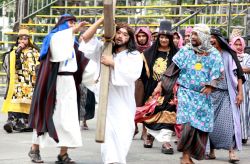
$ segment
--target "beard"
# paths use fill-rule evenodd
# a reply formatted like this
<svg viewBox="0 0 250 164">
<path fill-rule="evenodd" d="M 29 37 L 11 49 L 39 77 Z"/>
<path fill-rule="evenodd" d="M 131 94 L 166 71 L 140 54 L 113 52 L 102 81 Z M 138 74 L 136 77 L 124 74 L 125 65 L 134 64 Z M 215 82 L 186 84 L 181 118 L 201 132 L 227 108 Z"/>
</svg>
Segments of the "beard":
<svg viewBox="0 0 250 164">
<path fill-rule="evenodd" d="M 198 47 L 200 44 L 195 40 L 196 41 L 191 40 L 191 43 L 193 47 Z"/>
<path fill-rule="evenodd" d="M 138 45 L 143 46 L 144 46 L 148 43 L 147 42 L 143 43 L 142 42 L 138 42 Z"/>
<path fill-rule="evenodd" d="M 126 47 L 128 43 L 128 41 L 126 42 L 124 42 L 120 40 L 116 40 L 115 43 L 115 47 L 118 48 L 122 47 Z"/>
</svg>

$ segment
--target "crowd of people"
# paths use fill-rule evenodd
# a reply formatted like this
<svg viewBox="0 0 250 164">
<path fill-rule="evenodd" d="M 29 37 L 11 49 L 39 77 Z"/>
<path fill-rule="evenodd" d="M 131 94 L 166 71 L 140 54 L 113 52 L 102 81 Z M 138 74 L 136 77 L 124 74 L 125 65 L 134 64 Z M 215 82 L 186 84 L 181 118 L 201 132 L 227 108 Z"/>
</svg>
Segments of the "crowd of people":
<svg viewBox="0 0 250 164">
<path fill-rule="evenodd" d="M 92 119 L 95 114 L 95 106 L 98 102 L 100 74 L 100 65 L 103 64 L 110 67 L 109 89 L 105 133 L 105 142 L 101 144 L 101 153 L 103 164 L 125 163 L 133 138 L 141 131 L 137 124 L 142 122 L 142 129 L 141 138 L 144 148 L 152 148 L 155 140 L 162 143 L 161 152 L 169 155 L 174 154 L 173 141 L 177 144 L 177 150 L 181 152 L 180 164 L 194 164 L 193 160 L 216 159 L 215 149 L 224 149 L 229 151 L 229 163 L 234 163 L 240 161 L 234 150 L 242 150 L 242 144 L 247 143 L 250 132 L 250 55 L 244 52 L 246 45 L 244 39 L 239 34 L 225 39 L 219 29 L 211 28 L 204 24 L 198 24 L 179 31 L 171 31 L 172 27 L 171 21 L 166 20 L 160 21 L 160 27 L 153 32 L 147 27 L 140 27 L 134 29 L 125 23 L 116 23 L 116 31 L 113 38 L 112 56 L 102 55 L 106 42 L 110 41 L 110 38 L 99 38 L 95 35 L 105 19 L 101 18 L 82 33 L 87 21 L 76 24 L 77 20 L 73 15 L 66 14 L 61 16 L 58 22 L 44 39 L 39 54 L 39 48 L 32 42 L 28 29 L 19 29 L 16 45 L 5 55 L 4 67 L 8 75 L 8 86 L 1 111 L 8 112 L 8 119 L 3 128 L 7 133 L 18 132 L 32 132 L 32 144 L 28 154 L 33 163 L 43 163 L 40 153 L 40 147 L 53 146 L 60 148 L 56 163 L 75 163 L 68 155 L 68 149 L 82 147 L 81 125 L 86 131 L 88 127 L 86 120 Z M 158 97 L 153 111 L 144 113 L 142 121 L 135 121 L 138 107 L 144 107 L 146 112 L 148 102 L 154 99 Z M 79 38 L 75 38 L 75 34 L 80 32 Z M 173 73 L 172 68 L 177 74 Z"/>
</svg>

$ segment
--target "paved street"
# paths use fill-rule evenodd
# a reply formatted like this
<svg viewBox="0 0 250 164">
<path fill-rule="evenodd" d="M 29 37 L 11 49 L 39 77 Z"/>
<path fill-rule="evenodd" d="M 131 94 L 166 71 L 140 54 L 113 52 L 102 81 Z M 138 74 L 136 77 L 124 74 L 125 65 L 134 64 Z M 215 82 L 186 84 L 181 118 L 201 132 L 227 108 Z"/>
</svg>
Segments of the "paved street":
<svg viewBox="0 0 250 164">
<path fill-rule="evenodd" d="M 7 116 L 1 113 L 0 116 L 0 137 L 1 135 L 0 144 L 0 164 L 31 164 L 30 160 L 27 155 L 31 145 L 31 139 L 32 133 L 17 133 L 7 134 L 2 128 Z M 134 139 L 129 153 L 127 159 L 128 164 L 166 164 L 175 164 L 179 163 L 179 159 L 182 153 L 177 152 L 173 155 L 168 155 L 162 154 L 160 150 L 162 144 L 155 142 L 152 149 L 144 149 L 142 145 L 143 143 L 139 138 L 139 134 L 135 140 Z M 95 127 L 96 119 L 88 121 L 88 123 L 90 130 L 82 131 L 83 146 L 81 148 L 75 149 L 69 151 L 70 156 L 79 164 L 101 164 L 100 145 L 94 141 L 95 135 Z M 217 160 L 213 160 L 195 161 L 195 163 L 200 164 L 219 164 L 228 163 L 228 152 L 220 150 L 216 152 Z M 42 148 L 41 153 L 42 157 L 45 162 L 51 164 L 55 161 L 59 149 L 55 148 Z M 240 164 L 250 164 L 250 142 L 245 146 L 243 147 L 243 151 L 239 152 L 238 154 L 241 160 Z M 0 106 L 1 108 L 3 99 L 4 98 L 0 97 Z"/>
</svg>

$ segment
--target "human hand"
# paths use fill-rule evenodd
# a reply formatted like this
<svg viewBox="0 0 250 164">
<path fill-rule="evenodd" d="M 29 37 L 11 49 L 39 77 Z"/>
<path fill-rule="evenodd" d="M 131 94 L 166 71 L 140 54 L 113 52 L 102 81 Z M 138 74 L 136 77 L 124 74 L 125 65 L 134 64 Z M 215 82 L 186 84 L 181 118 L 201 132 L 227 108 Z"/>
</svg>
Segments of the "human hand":
<svg viewBox="0 0 250 164">
<path fill-rule="evenodd" d="M 25 48 L 25 44 L 21 42 L 21 43 L 18 44 L 18 48 L 19 47 L 23 48 L 21 49 Z"/>
<path fill-rule="evenodd" d="M 160 95 L 162 91 L 162 88 L 161 83 L 160 81 L 154 90 L 152 94 L 152 96 L 154 96 L 159 93 Z"/>
<path fill-rule="evenodd" d="M 75 25 L 75 27 L 73 27 L 73 32 L 76 33 L 82 30 L 82 28 L 88 24 L 90 24 L 88 22 L 84 21 L 81 22 Z"/>
<path fill-rule="evenodd" d="M 207 95 L 211 93 L 213 89 L 211 86 L 205 86 L 201 91 L 202 94 L 206 94 Z"/>
<path fill-rule="evenodd" d="M 101 63 L 107 66 L 111 66 L 114 67 L 114 63 L 113 56 L 111 55 L 102 55 L 101 58 Z"/>
<path fill-rule="evenodd" d="M 240 106 L 241 102 L 242 104 L 243 98 L 243 94 L 242 93 L 238 93 L 238 95 L 236 97 L 236 102 L 237 106 Z"/>
</svg>

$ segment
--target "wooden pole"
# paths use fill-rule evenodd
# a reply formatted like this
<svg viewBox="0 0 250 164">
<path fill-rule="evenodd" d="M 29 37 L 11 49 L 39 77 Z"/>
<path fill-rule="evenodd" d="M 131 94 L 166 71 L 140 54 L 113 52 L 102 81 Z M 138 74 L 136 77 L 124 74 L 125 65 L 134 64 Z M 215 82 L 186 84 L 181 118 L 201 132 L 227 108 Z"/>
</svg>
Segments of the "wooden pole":
<svg viewBox="0 0 250 164">
<path fill-rule="evenodd" d="M 101 64 L 101 74 L 99 100 L 97 117 L 96 138 L 95 137 L 96 142 L 100 143 L 104 143 L 105 137 L 106 117 L 107 112 L 108 96 L 109 83 L 110 73 L 110 67 L 103 64 Z M 116 0 L 103 0 L 104 8 L 104 36 L 106 40 L 105 44 L 104 45 L 104 50 L 102 55 L 112 55 L 112 44 L 111 40 L 114 34 L 114 20 L 115 8 Z"/>
</svg>

